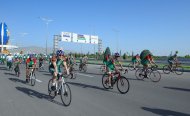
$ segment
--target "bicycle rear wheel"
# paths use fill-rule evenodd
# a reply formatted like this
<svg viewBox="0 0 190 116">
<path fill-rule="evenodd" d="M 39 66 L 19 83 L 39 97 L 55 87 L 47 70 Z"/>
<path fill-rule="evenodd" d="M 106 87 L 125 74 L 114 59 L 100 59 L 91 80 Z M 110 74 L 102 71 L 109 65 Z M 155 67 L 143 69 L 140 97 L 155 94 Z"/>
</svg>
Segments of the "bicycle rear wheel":
<svg viewBox="0 0 190 116">
<path fill-rule="evenodd" d="M 31 85 L 34 86 L 36 82 L 36 78 L 35 73 L 31 73 L 30 78 Z"/>
<path fill-rule="evenodd" d="M 53 79 L 50 79 L 48 83 L 48 89 L 49 97 L 50 95 L 51 99 L 54 99 L 56 95 L 56 91 L 53 91 L 51 87 L 52 87 Z"/>
<path fill-rule="evenodd" d="M 163 66 L 163 71 L 165 74 L 169 74 L 170 73 L 170 69 L 168 65 L 164 65 L 166 66 Z"/>
<path fill-rule="evenodd" d="M 60 93 L 61 92 L 60 94 L 62 103 L 65 105 L 63 106 L 69 106 L 71 102 L 72 97 L 70 88 L 68 84 L 66 83 L 64 83 L 60 89 L 61 89 Z"/>
<path fill-rule="evenodd" d="M 182 75 L 184 71 L 184 68 L 181 66 L 177 66 L 175 69 L 175 73 L 178 75 Z"/>
<path fill-rule="evenodd" d="M 144 78 L 143 69 L 137 69 L 135 73 L 136 78 L 139 80 L 143 80 Z"/>
<path fill-rule="evenodd" d="M 105 89 L 109 89 L 109 81 L 107 73 L 106 75 L 105 73 L 102 77 L 102 84 Z"/>
<path fill-rule="evenodd" d="M 87 70 L 87 66 L 85 64 L 83 67 L 83 71 L 86 72 Z"/>
<path fill-rule="evenodd" d="M 129 82 L 127 78 L 123 76 L 121 76 L 119 80 L 117 82 L 117 88 L 120 93 L 123 94 L 127 93 L 129 90 L 130 86 Z"/>
<path fill-rule="evenodd" d="M 151 81 L 155 82 L 159 82 L 161 78 L 161 75 L 159 71 L 155 70 L 154 70 L 150 72 L 149 77 L 151 80 Z"/>
</svg>

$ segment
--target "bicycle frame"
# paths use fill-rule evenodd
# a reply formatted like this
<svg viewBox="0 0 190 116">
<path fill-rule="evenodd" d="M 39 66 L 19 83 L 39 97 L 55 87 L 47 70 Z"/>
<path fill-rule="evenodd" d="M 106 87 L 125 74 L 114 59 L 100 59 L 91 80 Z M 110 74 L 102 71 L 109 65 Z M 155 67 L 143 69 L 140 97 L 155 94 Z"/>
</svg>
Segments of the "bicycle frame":
<svg viewBox="0 0 190 116">
<path fill-rule="evenodd" d="M 63 74 L 58 74 L 58 79 L 56 81 L 56 92 L 58 93 L 60 89 L 61 91 L 61 87 L 63 87 L 65 88 L 64 89 L 62 88 L 63 92 L 67 91 L 67 88 L 63 86 L 65 85 L 64 84 L 66 83 L 63 77 Z M 60 78 L 61 78 L 61 79 L 60 80 Z"/>
</svg>

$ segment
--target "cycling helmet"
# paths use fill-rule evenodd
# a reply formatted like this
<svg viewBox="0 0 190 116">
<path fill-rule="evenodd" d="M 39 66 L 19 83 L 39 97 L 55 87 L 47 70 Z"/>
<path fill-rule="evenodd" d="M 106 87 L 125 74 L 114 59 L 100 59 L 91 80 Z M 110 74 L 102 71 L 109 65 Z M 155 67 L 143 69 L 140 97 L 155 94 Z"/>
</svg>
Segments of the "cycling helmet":
<svg viewBox="0 0 190 116">
<path fill-rule="evenodd" d="M 64 51 L 62 50 L 57 50 L 56 54 L 57 56 L 64 55 Z"/>
<path fill-rule="evenodd" d="M 174 52 L 177 54 L 178 54 L 178 51 Z"/>
<path fill-rule="evenodd" d="M 34 57 L 33 54 L 29 54 L 29 58 L 33 58 Z"/>
<path fill-rule="evenodd" d="M 120 54 L 119 53 L 115 53 L 114 56 L 116 57 L 120 57 Z"/>
</svg>

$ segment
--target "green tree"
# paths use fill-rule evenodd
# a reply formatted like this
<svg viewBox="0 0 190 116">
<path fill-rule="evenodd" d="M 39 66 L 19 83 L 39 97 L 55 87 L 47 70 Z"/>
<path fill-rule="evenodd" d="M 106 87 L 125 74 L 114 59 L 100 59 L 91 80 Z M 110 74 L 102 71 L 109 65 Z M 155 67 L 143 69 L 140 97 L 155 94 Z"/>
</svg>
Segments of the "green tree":
<svg viewBox="0 0 190 116">
<path fill-rule="evenodd" d="M 126 60 L 126 53 L 123 54 L 123 59 Z"/>
</svg>

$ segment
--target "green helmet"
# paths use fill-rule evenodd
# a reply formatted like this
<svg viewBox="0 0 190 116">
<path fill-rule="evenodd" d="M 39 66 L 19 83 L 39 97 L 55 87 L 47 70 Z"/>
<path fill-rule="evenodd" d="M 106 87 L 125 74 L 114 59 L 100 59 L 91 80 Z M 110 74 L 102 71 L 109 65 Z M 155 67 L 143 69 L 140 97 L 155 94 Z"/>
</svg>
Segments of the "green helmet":
<svg viewBox="0 0 190 116">
<path fill-rule="evenodd" d="M 174 52 L 177 54 L 178 54 L 178 51 Z"/>
</svg>

